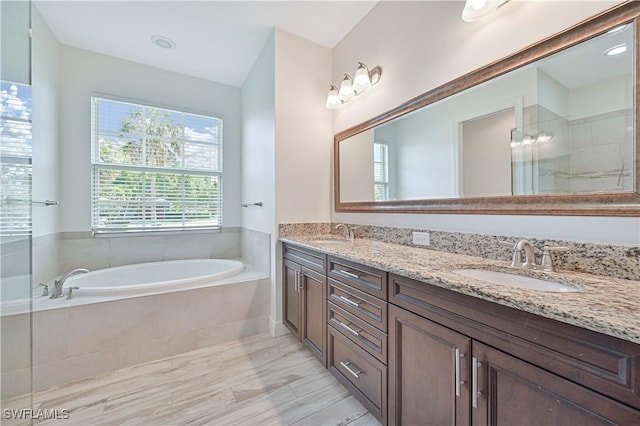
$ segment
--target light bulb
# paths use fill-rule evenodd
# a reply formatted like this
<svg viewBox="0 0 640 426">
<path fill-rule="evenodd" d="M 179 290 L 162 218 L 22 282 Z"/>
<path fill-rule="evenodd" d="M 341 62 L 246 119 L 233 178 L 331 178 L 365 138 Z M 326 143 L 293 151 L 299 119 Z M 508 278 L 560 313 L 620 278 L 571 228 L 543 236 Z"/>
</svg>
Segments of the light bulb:
<svg viewBox="0 0 640 426">
<path fill-rule="evenodd" d="M 471 0 L 470 4 L 473 9 L 475 10 L 479 10 L 483 8 L 486 5 L 487 1 L 485 0 Z"/>
<path fill-rule="evenodd" d="M 368 68 L 362 63 L 360 61 L 354 77 L 353 82 L 353 89 L 358 93 L 370 88 L 372 84 Z"/>
<path fill-rule="evenodd" d="M 327 97 L 326 104 L 326 108 L 329 109 L 335 109 L 341 106 L 342 102 L 339 98 L 338 94 L 338 90 L 336 86 L 332 85 L 331 84 L 330 89 L 330 90 Z"/>
<path fill-rule="evenodd" d="M 352 80 L 349 75 L 345 74 L 340 86 L 338 94 L 339 99 L 344 102 L 349 100 L 355 96 L 356 94 L 352 85 Z"/>
</svg>

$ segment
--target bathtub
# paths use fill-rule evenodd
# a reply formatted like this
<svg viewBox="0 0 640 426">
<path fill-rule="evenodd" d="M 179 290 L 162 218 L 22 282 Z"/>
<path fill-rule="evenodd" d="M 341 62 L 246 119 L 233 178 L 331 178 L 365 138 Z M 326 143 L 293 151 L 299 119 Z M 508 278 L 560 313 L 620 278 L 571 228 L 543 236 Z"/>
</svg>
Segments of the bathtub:
<svg viewBox="0 0 640 426">
<path fill-rule="evenodd" d="M 165 261 L 135 264 L 98 270 L 72 276 L 65 281 L 63 291 L 65 295 L 69 287 L 79 287 L 73 291 L 75 296 L 141 295 L 159 291 L 166 291 L 186 288 L 202 282 L 210 283 L 237 275 L 243 271 L 244 265 L 241 261 L 226 259 L 190 259 L 184 260 Z"/>
</svg>

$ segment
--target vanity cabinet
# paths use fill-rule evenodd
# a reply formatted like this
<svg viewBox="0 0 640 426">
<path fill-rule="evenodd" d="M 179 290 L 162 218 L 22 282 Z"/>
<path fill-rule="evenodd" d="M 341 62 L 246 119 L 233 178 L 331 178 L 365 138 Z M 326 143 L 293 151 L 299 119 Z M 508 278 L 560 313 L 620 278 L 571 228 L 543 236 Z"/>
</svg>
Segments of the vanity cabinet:
<svg viewBox="0 0 640 426">
<path fill-rule="evenodd" d="M 285 246 L 284 250 L 283 273 L 283 323 L 326 367 L 326 291 L 327 279 L 324 272 L 326 256 L 313 252 Z"/>
<path fill-rule="evenodd" d="M 384 425 L 451 425 L 577 424 L 581 425 L 616 424 L 623 425 L 640 424 L 640 345 L 613 337 L 450 290 L 293 245 L 284 244 L 283 249 L 283 293 L 284 323 L 364 405 Z"/>
<path fill-rule="evenodd" d="M 459 425 L 468 424 L 470 420 L 470 393 L 467 388 L 470 381 L 471 339 L 463 335 L 405 310 L 392 305 L 389 310 L 390 325 L 389 342 L 389 424 L 419 425 L 423 424 L 444 425 Z"/>
<path fill-rule="evenodd" d="M 327 301 L 328 368 L 361 402 L 382 424 L 386 423 L 387 413 L 387 345 L 388 341 L 387 330 L 387 273 L 383 271 L 335 257 L 328 256 L 328 288 Z"/>
<path fill-rule="evenodd" d="M 565 424 L 617 424 L 621 425 L 640 424 L 640 385 L 640 346 L 632 343 L 447 290 L 403 277 L 390 275 L 389 338 L 389 424 L 458 424 L 462 425 Z"/>
<path fill-rule="evenodd" d="M 390 311 L 389 400 L 388 425 L 516 425 L 521 424 L 564 425 L 568 424 L 585 425 L 638 424 L 640 417 L 638 411 L 505 353 L 483 344 L 448 328 L 392 305 Z"/>
</svg>

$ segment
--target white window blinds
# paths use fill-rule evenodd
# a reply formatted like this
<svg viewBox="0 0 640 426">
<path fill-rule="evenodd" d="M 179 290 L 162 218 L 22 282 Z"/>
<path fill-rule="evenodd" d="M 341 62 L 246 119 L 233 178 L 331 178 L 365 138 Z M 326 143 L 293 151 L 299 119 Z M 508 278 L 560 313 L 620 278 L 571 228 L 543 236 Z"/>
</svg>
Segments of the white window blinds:
<svg viewBox="0 0 640 426">
<path fill-rule="evenodd" d="M 389 191 L 388 152 L 388 144 L 379 142 L 374 142 L 374 201 L 382 201 L 389 200 Z"/>
<path fill-rule="evenodd" d="M 0 195 L 1 199 L 0 214 L 0 235 L 5 236 L 17 236 L 30 234 L 32 229 L 31 216 L 32 139 L 31 108 L 31 86 L 3 81 L 0 84 Z"/>
<path fill-rule="evenodd" d="M 222 228 L 222 119 L 92 96 L 92 158 L 93 176 L 92 199 L 92 225 L 94 232 L 116 232 Z"/>
</svg>

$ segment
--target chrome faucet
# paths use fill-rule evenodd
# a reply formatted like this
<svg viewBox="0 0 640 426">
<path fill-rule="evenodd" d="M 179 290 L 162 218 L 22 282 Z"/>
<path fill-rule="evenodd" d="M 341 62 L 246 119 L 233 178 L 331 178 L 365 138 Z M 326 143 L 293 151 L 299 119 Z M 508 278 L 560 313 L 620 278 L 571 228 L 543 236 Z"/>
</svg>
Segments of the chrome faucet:
<svg viewBox="0 0 640 426">
<path fill-rule="evenodd" d="M 513 248 L 513 255 L 511 265 L 513 267 L 520 267 L 526 269 L 542 269 L 551 272 L 555 272 L 555 267 L 551 253 L 553 251 L 567 251 L 570 249 L 566 247 L 554 247 L 544 246 L 542 259 L 540 264 L 536 263 L 535 258 L 534 249 L 531 243 L 525 239 L 520 239 L 516 244 L 505 241 L 501 241 L 500 244 L 508 245 Z M 524 260 L 523 262 L 522 255 L 523 250 L 524 252 Z"/>
<path fill-rule="evenodd" d="M 78 268 L 68 272 L 59 279 L 54 281 L 54 287 L 52 295 L 49 298 L 54 299 L 62 297 L 62 292 L 63 286 L 66 280 L 72 276 L 77 274 L 84 273 L 88 273 L 89 271 L 83 268 Z"/>
<path fill-rule="evenodd" d="M 525 239 L 520 239 L 516 244 L 514 250 L 514 261 L 516 260 L 515 257 L 516 254 L 521 254 L 524 249 L 525 256 L 524 260 L 520 266 L 525 269 L 532 269 L 536 267 L 535 255 L 533 247 L 529 241 Z"/>
<path fill-rule="evenodd" d="M 334 228 L 337 230 L 342 230 L 343 236 L 346 239 L 353 242 L 355 238 L 354 232 L 353 232 L 356 227 L 351 227 L 345 224 L 339 224 Z"/>
</svg>

